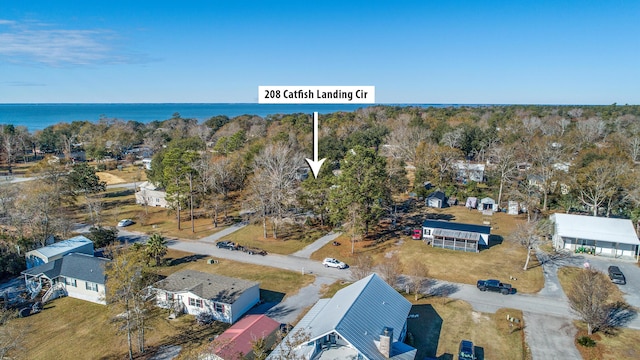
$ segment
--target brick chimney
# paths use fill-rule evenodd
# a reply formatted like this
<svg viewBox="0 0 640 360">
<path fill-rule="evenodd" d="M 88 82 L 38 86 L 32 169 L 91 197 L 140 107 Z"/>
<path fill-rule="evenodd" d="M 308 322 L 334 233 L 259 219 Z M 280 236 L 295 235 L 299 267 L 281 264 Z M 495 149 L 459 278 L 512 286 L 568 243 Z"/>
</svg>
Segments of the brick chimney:
<svg viewBox="0 0 640 360">
<path fill-rule="evenodd" d="M 388 327 L 384 327 L 380 335 L 380 339 L 379 348 L 380 353 L 387 358 L 390 358 L 393 339 L 393 328 Z"/>
</svg>

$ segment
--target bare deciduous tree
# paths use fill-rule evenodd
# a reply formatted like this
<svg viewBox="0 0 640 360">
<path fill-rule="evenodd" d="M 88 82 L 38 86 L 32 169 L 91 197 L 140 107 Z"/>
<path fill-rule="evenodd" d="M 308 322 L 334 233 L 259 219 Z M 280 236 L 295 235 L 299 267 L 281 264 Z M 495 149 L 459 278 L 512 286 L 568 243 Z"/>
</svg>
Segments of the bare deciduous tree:
<svg viewBox="0 0 640 360">
<path fill-rule="evenodd" d="M 385 257 L 382 263 L 378 267 L 381 276 L 391 287 L 396 288 L 398 283 L 398 278 L 401 273 L 401 266 L 399 256 L 394 252 L 391 256 Z"/>
<path fill-rule="evenodd" d="M 540 220 L 536 221 L 528 222 L 518 224 L 515 231 L 507 238 L 523 247 L 527 250 L 527 255 L 523 270 L 528 270 L 528 266 L 530 261 L 531 253 L 534 249 L 545 241 L 545 237 L 551 230 L 551 224 L 546 220 Z"/>
<path fill-rule="evenodd" d="M 297 169 L 303 164 L 301 153 L 296 151 L 288 146 L 280 144 L 271 144 L 266 147 L 258 154 L 254 160 L 254 175 L 252 187 L 254 197 L 258 197 L 257 201 L 263 209 L 263 223 L 266 228 L 266 217 L 269 210 L 272 219 L 274 238 L 277 238 L 277 232 L 278 224 L 282 219 L 286 210 L 295 200 L 298 187 Z"/>
<path fill-rule="evenodd" d="M 613 288 L 612 284 L 606 275 L 594 269 L 587 268 L 581 270 L 579 274 L 573 280 L 567 292 L 570 306 L 580 317 L 587 325 L 589 335 L 609 325 L 609 317 L 611 309 L 609 301 Z"/>
<path fill-rule="evenodd" d="M 372 257 L 368 254 L 360 253 L 354 257 L 354 262 L 351 268 L 352 279 L 355 281 L 362 279 L 370 275 L 373 271 L 373 261 Z"/>
<path fill-rule="evenodd" d="M 408 265 L 404 267 L 407 268 L 408 266 L 408 282 L 409 292 L 413 292 L 415 301 L 419 300 L 421 294 L 424 289 L 424 285 L 427 279 L 429 272 L 428 267 L 423 263 L 419 261 Z"/>
</svg>

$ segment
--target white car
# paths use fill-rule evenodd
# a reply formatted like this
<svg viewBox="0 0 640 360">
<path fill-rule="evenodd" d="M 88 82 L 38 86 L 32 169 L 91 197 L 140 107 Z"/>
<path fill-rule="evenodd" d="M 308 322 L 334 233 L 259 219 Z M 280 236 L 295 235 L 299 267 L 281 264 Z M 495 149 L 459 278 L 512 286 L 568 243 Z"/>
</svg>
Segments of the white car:
<svg viewBox="0 0 640 360">
<path fill-rule="evenodd" d="M 130 219 L 124 219 L 120 221 L 119 221 L 117 225 L 119 227 L 125 227 L 133 224 L 134 222 Z"/>
<path fill-rule="evenodd" d="M 345 263 L 333 258 L 325 258 L 323 261 L 323 265 L 326 267 L 331 267 L 335 268 L 342 269 L 346 268 L 347 266 Z"/>
</svg>

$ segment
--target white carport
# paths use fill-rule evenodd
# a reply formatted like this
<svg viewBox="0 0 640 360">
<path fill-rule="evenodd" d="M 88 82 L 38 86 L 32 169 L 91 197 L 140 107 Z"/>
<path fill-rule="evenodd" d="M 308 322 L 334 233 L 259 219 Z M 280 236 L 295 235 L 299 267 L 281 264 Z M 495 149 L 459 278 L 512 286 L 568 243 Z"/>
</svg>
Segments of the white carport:
<svg viewBox="0 0 640 360">
<path fill-rule="evenodd" d="M 634 227 L 630 220 L 557 213 L 551 215 L 550 219 L 554 225 L 553 242 L 555 249 L 565 249 L 573 251 L 582 251 L 589 252 L 595 255 L 619 258 L 629 258 L 638 260 L 638 251 L 640 243 Z"/>
</svg>

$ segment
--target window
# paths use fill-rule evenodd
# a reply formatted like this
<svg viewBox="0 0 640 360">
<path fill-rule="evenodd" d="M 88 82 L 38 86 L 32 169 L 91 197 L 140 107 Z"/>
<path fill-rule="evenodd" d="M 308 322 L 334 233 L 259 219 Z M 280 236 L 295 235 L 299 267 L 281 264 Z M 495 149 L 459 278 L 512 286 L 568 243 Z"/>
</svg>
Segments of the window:
<svg viewBox="0 0 640 360">
<path fill-rule="evenodd" d="M 98 284 L 96 283 L 89 282 L 85 282 L 85 286 L 87 290 L 98 292 Z"/>
<path fill-rule="evenodd" d="M 225 308 L 224 304 L 219 303 L 215 303 L 214 306 L 216 312 L 220 313 L 224 313 L 225 309 Z"/>
<path fill-rule="evenodd" d="M 191 306 L 203 308 L 203 304 L 202 299 L 199 299 L 189 298 L 189 305 Z"/>
<path fill-rule="evenodd" d="M 431 234 L 431 229 L 424 229 L 424 235 L 426 236 L 430 236 Z"/>
<path fill-rule="evenodd" d="M 166 300 L 169 301 L 173 301 L 174 296 L 173 293 L 166 293 Z"/>
<path fill-rule="evenodd" d="M 75 279 L 65 278 L 65 284 L 69 286 L 77 287 L 77 283 Z"/>
</svg>

